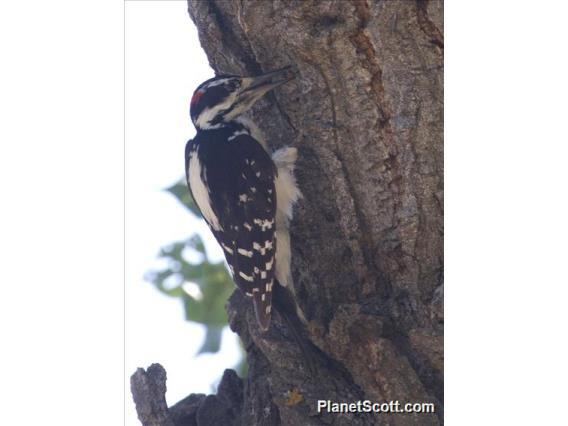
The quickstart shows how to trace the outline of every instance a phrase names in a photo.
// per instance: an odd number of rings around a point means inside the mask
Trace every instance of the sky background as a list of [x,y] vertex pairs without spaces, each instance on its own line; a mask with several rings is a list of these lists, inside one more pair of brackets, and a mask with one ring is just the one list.
[[[224,369],[235,367],[240,358],[237,336],[226,327],[220,352],[214,355],[206,354],[194,357],[204,338],[204,329],[201,325],[185,321],[181,301],[161,294],[142,277],[151,267],[161,266],[155,259],[159,249],[169,243],[186,238],[195,231],[203,236],[211,259],[220,260],[223,256],[204,222],[193,218],[176,199],[162,190],[179,180],[184,174],[184,150],[186,142],[196,133],[189,117],[189,101],[196,86],[214,74],[199,43],[196,29],[187,12],[187,3],[183,1],[127,1],[125,5],[126,38],[125,45],[126,150],[125,154],[126,214],[126,380],[139,367],[146,368],[155,361],[161,363],[168,373],[167,392],[166,396],[168,404],[173,404],[191,393],[211,393],[213,384],[220,378]],[[127,426],[139,426],[131,397],[126,403]]]

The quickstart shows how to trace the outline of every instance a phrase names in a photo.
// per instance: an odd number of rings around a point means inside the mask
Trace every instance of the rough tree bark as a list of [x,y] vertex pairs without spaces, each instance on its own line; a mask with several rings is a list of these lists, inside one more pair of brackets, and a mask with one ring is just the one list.
[[[298,68],[298,78],[257,104],[252,114],[274,148],[291,144],[299,149],[297,176],[304,197],[296,211],[292,231],[294,280],[299,302],[309,320],[309,338],[319,350],[317,374],[310,374],[296,345],[277,315],[268,334],[260,336],[249,302],[236,291],[228,303],[230,326],[246,343],[250,376],[244,381],[227,371],[217,396],[191,396],[170,409],[175,425],[227,425],[434,425],[443,423],[443,5],[441,1],[380,0],[289,1],[189,0],[189,13],[198,28],[200,39],[215,72],[250,75],[292,64]],[[365,401],[435,402],[436,414],[344,414],[318,413],[316,402],[321,399],[340,402]]]

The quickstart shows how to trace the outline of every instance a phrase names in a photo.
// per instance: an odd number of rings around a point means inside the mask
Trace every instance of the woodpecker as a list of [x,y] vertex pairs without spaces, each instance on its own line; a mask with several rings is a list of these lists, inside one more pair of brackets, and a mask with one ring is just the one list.
[[293,172],[297,154],[296,148],[287,147],[271,152],[259,128],[244,114],[265,94],[293,79],[295,74],[290,67],[252,77],[243,77],[232,75],[219,75],[204,82],[194,91],[190,105],[190,117],[196,129],[196,136],[187,143],[185,150],[185,164],[187,183],[191,195],[223,251],[234,281],[239,289],[252,298],[257,321],[264,332],[269,329],[273,299],[288,307],[293,305],[297,315],[303,320],[303,316],[293,301],[293,288],[290,265],[291,259],[289,223],[292,218],[292,208],[301,196]]

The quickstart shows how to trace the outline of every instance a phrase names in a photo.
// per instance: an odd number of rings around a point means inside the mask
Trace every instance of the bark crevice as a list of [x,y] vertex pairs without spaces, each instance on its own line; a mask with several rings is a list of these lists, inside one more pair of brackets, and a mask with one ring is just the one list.
[[417,16],[418,21],[421,29],[429,38],[431,43],[437,46],[443,50],[444,46],[443,34],[430,19],[428,13],[428,4],[431,0],[416,0]]

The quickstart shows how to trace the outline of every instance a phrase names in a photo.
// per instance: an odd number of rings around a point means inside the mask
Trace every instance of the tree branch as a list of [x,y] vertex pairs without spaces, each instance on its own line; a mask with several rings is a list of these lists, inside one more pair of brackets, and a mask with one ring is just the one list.
[[236,426],[241,424],[243,401],[243,383],[234,370],[227,369],[224,373],[218,388],[217,395],[191,394],[168,409],[165,399],[166,385],[166,370],[159,364],[152,364],[146,371],[140,368],[131,376],[131,388],[139,418],[143,426]]

